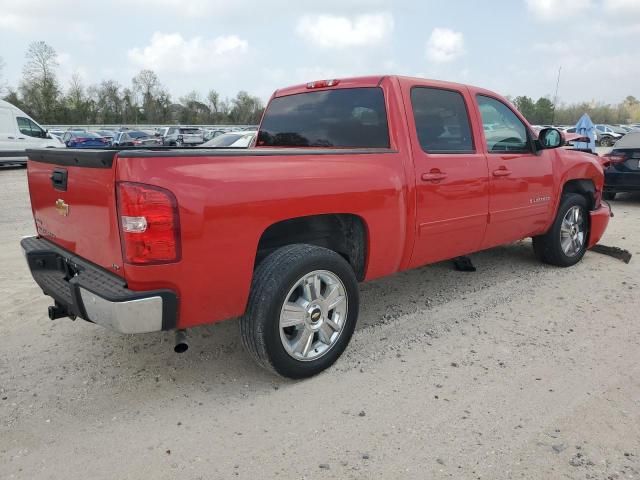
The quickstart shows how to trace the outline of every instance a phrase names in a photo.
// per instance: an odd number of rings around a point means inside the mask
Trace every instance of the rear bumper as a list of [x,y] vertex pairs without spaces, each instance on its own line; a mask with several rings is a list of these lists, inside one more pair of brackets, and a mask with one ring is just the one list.
[[602,237],[608,225],[611,215],[611,211],[608,205],[602,204],[599,208],[590,212],[590,230],[588,248],[590,248],[597,244]]
[[640,172],[622,172],[616,171],[610,168],[605,171],[605,181],[604,190],[608,192],[627,192],[640,191]]
[[44,239],[36,237],[26,237],[20,243],[33,278],[45,294],[53,298],[58,309],[71,317],[79,317],[121,333],[142,333],[175,329],[177,321],[177,296],[172,290],[133,291],[128,289],[123,279],[63,249]]

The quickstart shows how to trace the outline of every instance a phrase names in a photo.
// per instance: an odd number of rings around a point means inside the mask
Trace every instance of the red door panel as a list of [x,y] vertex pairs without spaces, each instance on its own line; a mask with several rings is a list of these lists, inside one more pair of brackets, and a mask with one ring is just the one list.
[[408,111],[407,118],[414,163],[416,187],[416,237],[410,264],[414,267],[470,253],[480,248],[486,230],[488,210],[488,176],[486,155],[477,150],[474,139],[478,136],[472,127],[468,107],[469,97],[466,89],[455,90],[450,87],[441,87],[435,82],[422,83],[404,83],[403,93]]

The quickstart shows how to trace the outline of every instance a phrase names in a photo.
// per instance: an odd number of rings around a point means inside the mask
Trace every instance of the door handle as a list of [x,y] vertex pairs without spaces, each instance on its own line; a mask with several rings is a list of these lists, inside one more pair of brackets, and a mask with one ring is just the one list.
[[440,170],[432,170],[431,172],[427,173],[423,173],[421,177],[423,181],[439,181],[445,179],[447,176],[447,174],[439,171]]
[[13,136],[8,136],[7,139],[15,139],[15,137]]
[[493,171],[493,175],[497,177],[499,177],[508,176],[512,174],[512,171],[509,170],[504,167],[502,167],[498,169]]
[[23,140],[26,138],[24,137],[18,137],[19,140]]

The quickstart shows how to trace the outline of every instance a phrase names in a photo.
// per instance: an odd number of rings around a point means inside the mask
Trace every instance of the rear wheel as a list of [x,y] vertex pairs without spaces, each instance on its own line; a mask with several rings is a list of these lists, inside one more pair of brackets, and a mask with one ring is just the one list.
[[580,261],[586,251],[589,229],[589,221],[587,201],[581,194],[570,193],[563,196],[554,223],[546,234],[533,238],[533,246],[536,256],[545,263],[563,267],[573,266]]
[[332,365],[344,351],[354,331],[359,309],[358,286],[353,270],[347,261],[332,250],[305,244],[297,244],[280,248],[261,262],[255,273],[247,311],[240,321],[241,331],[244,346],[260,365],[283,376],[291,378],[304,378],[317,374]]

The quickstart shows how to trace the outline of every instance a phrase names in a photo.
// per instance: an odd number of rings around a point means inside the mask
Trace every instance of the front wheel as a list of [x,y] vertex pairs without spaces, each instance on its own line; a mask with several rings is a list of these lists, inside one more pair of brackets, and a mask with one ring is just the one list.
[[603,193],[603,198],[608,201],[612,201],[615,200],[617,194],[616,192],[606,191],[604,192]]
[[574,265],[580,261],[586,252],[589,230],[589,217],[587,201],[584,196],[573,193],[563,195],[554,223],[546,234],[533,237],[533,246],[535,254],[542,262],[562,267],[566,267]]
[[310,377],[326,369],[338,359],[348,344],[355,328],[359,307],[358,285],[353,270],[347,261],[338,254],[325,248],[303,244],[296,244],[280,248],[263,260],[255,272],[247,310],[240,321],[241,333],[244,346],[260,365],[283,376],[296,379]]

